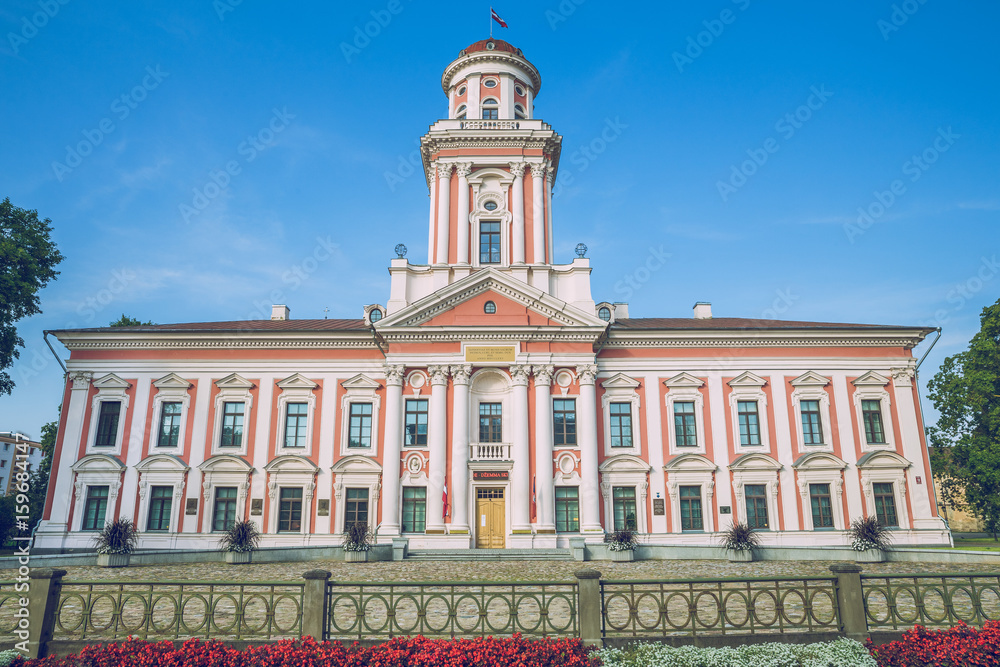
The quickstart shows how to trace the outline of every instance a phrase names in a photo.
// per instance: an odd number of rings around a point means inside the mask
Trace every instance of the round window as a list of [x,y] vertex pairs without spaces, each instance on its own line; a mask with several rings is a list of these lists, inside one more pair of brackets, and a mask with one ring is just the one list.
[[605,321],[610,321],[611,317],[611,310],[607,307],[601,307],[598,312],[599,318]]
[[376,308],[371,310],[369,314],[369,318],[372,323],[377,322],[382,319],[382,312],[380,309]]
[[464,96],[466,93],[466,88],[464,85],[458,89],[457,95],[460,96]]
[[484,207],[487,211],[495,211],[498,207],[498,203],[492,200],[488,200],[490,201],[485,202]]
[[497,81],[494,79],[489,79],[485,80],[483,85],[488,88],[495,88],[497,85]]
[[496,305],[493,301],[487,301],[484,305],[484,313],[489,314],[495,314],[497,310]]
[[494,50],[495,48],[495,44],[493,41],[489,41],[486,46],[487,51],[488,50]]
[[518,96],[524,96],[525,94],[525,89],[520,86],[515,86],[515,91]]

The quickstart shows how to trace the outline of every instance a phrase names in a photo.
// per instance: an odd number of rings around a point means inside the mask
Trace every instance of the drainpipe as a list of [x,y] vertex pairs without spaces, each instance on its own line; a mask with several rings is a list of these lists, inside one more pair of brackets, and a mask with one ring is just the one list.
[[43,337],[48,347],[52,353],[57,362],[63,370],[64,374],[67,372],[67,368],[53,347],[48,337],[52,332],[46,329],[43,333]]

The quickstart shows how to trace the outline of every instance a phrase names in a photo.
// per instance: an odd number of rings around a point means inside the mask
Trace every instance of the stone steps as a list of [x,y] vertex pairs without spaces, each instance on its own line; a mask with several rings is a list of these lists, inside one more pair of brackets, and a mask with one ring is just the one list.
[[407,551],[406,560],[431,561],[513,561],[536,560],[572,560],[571,550],[567,549],[547,549],[435,549]]

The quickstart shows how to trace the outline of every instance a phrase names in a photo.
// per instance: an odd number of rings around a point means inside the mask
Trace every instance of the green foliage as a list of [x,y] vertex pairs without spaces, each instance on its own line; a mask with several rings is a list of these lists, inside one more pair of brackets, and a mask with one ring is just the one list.
[[30,513],[29,526],[33,529],[43,514],[47,489],[51,468],[51,462],[57,437],[58,423],[54,421],[46,424],[42,427],[40,442],[40,448],[42,452],[42,458],[37,468],[33,470],[29,479],[29,501]]
[[143,322],[138,319],[128,316],[123,313],[119,319],[109,323],[109,327],[129,327],[153,325],[152,321]]
[[0,497],[0,547],[5,546],[8,540],[13,536],[14,532],[16,518],[15,514],[16,506],[14,495],[5,495]]
[[347,527],[343,535],[343,546],[346,551],[368,551],[371,547],[374,540],[374,536],[370,531],[366,522],[354,522]]
[[7,667],[12,664],[14,659],[19,656],[24,656],[24,653],[16,649],[10,649],[6,650],[0,651],[0,667]]
[[739,551],[751,551],[760,547],[760,540],[758,532],[754,529],[745,524],[736,522],[721,534],[721,542],[723,547],[730,550]]
[[939,371],[928,383],[928,397],[940,414],[936,426],[926,429],[932,445],[932,463],[936,473],[942,476],[942,490],[944,497],[960,507],[969,509],[982,520],[987,531],[997,534],[1000,529],[1000,300],[981,312],[981,330],[974,335],[967,350],[945,359]]
[[741,646],[734,648],[703,648],[691,646],[673,647],[655,643],[644,643],[634,644],[622,649],[605,649],[595,652],[604,667],[876,667],[877,663],[862,644],[849,639],[839,639],[831,642],[807,644],[767,643]]
[[19,353],[18,347],[24,347],[24,340],[17,334],[15,323],[21,319],[40,312],[38,292],[59,274],[53,268],[64,259],[50,238],[51,219],[40,221],[35,210],[30,211],[13,206],[8,197],[0,205],[0,395],[12,393],[14,382],[6,370],[12,366]]
[[131,520],[124,518],[118,518],[111,522],[106,523],[102,531],[95,535],[94,541],[98,554],[131,554],[138,542],[138,532]]
[[251,552],[257,550],[261,538],[261,534],[256,524],[252,521],[248,519],[235,522],[222,536],[220,543],[220,549],[224,552]]
[[881,524],[875,516],[870,516],[854,519],[848,531],[848,535],[852,541],[852,548],[856,551],[865,551],[871,549],[888,550],[891,546],[892,533],[889,528]]

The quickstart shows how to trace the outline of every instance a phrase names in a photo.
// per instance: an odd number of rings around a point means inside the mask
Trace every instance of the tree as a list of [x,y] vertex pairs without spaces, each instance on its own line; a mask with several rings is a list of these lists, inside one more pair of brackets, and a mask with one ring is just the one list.
[[135,318],[128,316],[123,313],[119,319],[109,323],[109,327],[128,327],[152,325],[155,324],[151,321],[143,322]]
[[18,347],[24,347],[24,340],[17,334],[15,323],[25,317],[40,313],[38,292],[60,273],[53,268],[64,259],[50,238],[51,229],[51,219],[39,220],[36,210],[30,211],[13,206],[8,197],[0,205],[0,395],[12,393],[14,382],[6,370],[12,366],[19,353]]
[[41,432],[40,445],[42,457],[37,469],[32,471],[29,481],[29,497],[30,515],[29,524],[32,529],[42,517],[51,469],[52,457],[54,451],[58,429],[58,423],[54,421],[43,425]]
[[943,495],[960,507],[967,507],[982,520],[987,531],[993,533],[995,540],[1000,529],[1000,300],[981,312],[981,329],[972,339],[967,350],[945,359],[938,373],[930,380],[928,396],[940,414],[937,425],[927,429],[932,445],[932,463],[942,478]]

